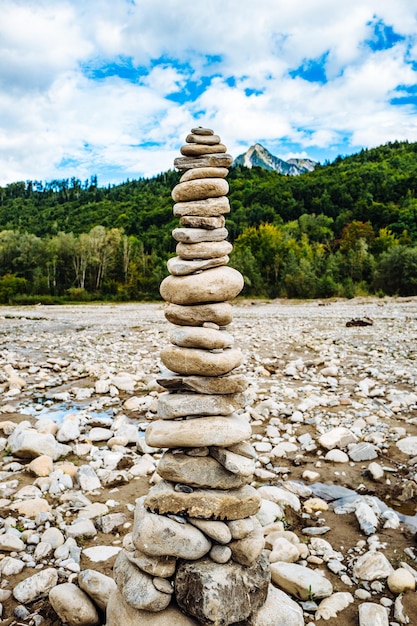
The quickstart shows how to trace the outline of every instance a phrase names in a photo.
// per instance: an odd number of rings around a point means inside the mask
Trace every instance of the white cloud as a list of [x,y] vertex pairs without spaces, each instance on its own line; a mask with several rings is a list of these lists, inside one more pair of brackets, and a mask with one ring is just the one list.
[[[416,85],[416,71],[411,61],[417,59],[417,21],[414,0],[362,0],[345,3],[328,0],[258,0],[211,0],[205,4],[189,0],[59,0],[3,0],[0,24],[0,185],[17,180],[58,178],[76,175],[83,179],[97,172],[102,183],[157,173],[170,167],[186,134],[196,122],[210,126],[223,137],[232,155],[242,152],[242,146],[259,141],[275,148],[290,143],[298,153],[350,145],[356,147],[376,145],[395,139],[417,140],[416,106],[392,104],[392,98],[407,94],[403,87]],[[373,37],[373,26],[379,19],[404,39],[386,50],[374,51],[363,42]],[[325,57],[327,83],[311,82],[288,74],[308,61]],[[125,76],[130,66],[137,72],[130,82]]]

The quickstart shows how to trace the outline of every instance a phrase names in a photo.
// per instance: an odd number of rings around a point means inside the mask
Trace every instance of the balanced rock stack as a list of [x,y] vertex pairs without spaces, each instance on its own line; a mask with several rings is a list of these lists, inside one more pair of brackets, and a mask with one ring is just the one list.
[[[227,266],[232,245],[226,241],[225,215],[230,211],[226,176],[233,159],[213,131],[201,127],[193,129],[181,151],[184,156],[175,160],[175,167],[185,172],[173,190],[174,214],[180,218],[180,226],[173,231],[177,256],[168,261],[169,276],[161,283],[160,292],[166,302],[165,316],[174,326],[170,335],[170,343],[161,351],[161,360],[169,371],[157,380],[167,391],[158,398],[158,418],[147,427],[146,442],[152,447],[166,449],[156,468],[160,478],[145,497],[138,499],[131,541],[119,555],[115,565],[115,577],[121,601],[137,614],[137,624],[142,623],[145,612],[160,612],[150,624],[168,624],[168,612],[177,604],[185,615],[180,623],[225,626],[248,620],[265,603],[270,576],[268,560],[263,556],[264,541],[262,527],[255,516],[260,508],[260,497],[250,484],[255,468],[256,453],[248,442],[252,429],[243,411],[246,382],[244,376],[232,372],[243,363],[241,351],[233,347],[234,339],[225,329],[232,320],[232,301],[243,288],[243,279],[239,272]],[[114,626],[120,617],[113,603],[114,622],[108,615],[108,626]]]

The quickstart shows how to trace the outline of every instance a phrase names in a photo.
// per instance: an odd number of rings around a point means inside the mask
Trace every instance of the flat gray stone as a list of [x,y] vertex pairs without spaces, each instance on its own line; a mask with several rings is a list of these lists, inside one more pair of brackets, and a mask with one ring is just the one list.
[[225,219],[223,215],[218,216],[207,217],[201,216],[184,216],[180,218],[180,226],[184,227],[199,228],[209,229],[210,230],[219,228],[223,228],[225,224]]
[[186,260],[207,259],[211,259],[225,256],[230,254],[233,249],[232,243],[224,240],[219,242],[184,243],[179,242],[176,247],[176,254],[181,258]]
[[226,228],[207,229],[203,228],[185,228],[182,227],[172,230],[172,236],[177,242],[188,243],[196,243],[207,242],[222,241],[227,238],[228,232]]
[[221,489],[235,489],[240,487],[249,482],[250,477],[247,477],[229,472],[211,456],[197,457],[193,457],[186,454],[173,454],[167,451],[159,462],[157,470],[159,475],[163,478],[178,483],[187,484],[194,487]]
[[159,395],[157,410],[158,417],[162,419],[174,419],[179,417],[190,416],[229,415],[243,406],[243,399],[240,395],[234,394],[230,394],[226,396],[191,393],[167,393]]
[[184,144],[186,145],[181,146],[180,151],[184,156],[192,156],[190,157],[199,156],[203,156],[209,154],[224,153],[228,150],[225,145],[220,143],[212,144],[207,144],[192,142]]
[[240,475],[249,478],[252,476],[255,470],[255,460],[252,458],[248,458],[230,451],[229,449],[214,447],[210,449],[210,455],[214,458],[227,470],[232,473]]
[[188,326],[179,326],[170,332],[170,341],[174,344],[181,347],[198,348],[206,349],[210,350],[215,349],[223,349],[231,347],[234,345],[234,337],[225,331],[222,331],[211,328]]
[[158,384],[167,389],[174,390],[188,390],[206,394],[232,394],[244,392],[247,388],[248,384],[244,376],[236,375],[231,375],[219,377],[185,376],[175,375],[157,377]]
[[373,444],[366,442],[361,442],[351,446],[348,451],[348,455],[352,461],[358,462],[363,461],[372,460],[378,457],[378,453],[376,448]]
[[185,170],[203,167],[220,167],[229,168],[233,163],[233,158],[230,154],[224,153],[192,157],[179,157],[174,160],[174,165],[176,169]]
[[182,276],[212,268],[227,265],[229,261],[229,255],[201,260],[186,260],[179,257],[172,257],[167,262],[167,267],[170,274],[177,276]]
[[227,302],[215,303],[184,306],[170,303],[164,306],[164,313],[166,318],[170,323],[181,325],[200,326],[204,323],[209,322],[215,323],[221,326],[226,326],[231,323],[233,316],[233,308],[231,304]]
[[219,136],[215,134],[210,135],[202,134],[192,133],[188,134],[185,140],[188,143],[195,143],[199,144],[212,145],[219,144],[221,140]]
[[243,360],[243,355],[239,349],[226,349],[221,352],[212,352],[208,350],[193,348],[187,348],[171,345],[165,347],[161,350],[160,357],[163,363],[169,370],[185,375],[216,376],[221,376],[227,374],[242,364]]
[[245,419],[233,413],[231,417],[216,416],[203,417],[178,421],[171,421],[157,420],[149,425],[146,432],[146,442],[149,446],[159,448],[173,448],[184,447],[189,448],[205,446],[228,446],[248,439],[251,434],[251,426]]
[[163,480],[152,487],[145,499],[144,504],[146,508],[159,514],[176,514],[205,519],[230,520],[256,515],[260,507],[261,500],[254,488],[248,485],[234,490],[196,489],[190,493],[185,493],[174,489],[173,483]]
[[217,198],[208,198],[204,200],[196,200],[188,202],[179,202],[174,205],[173,210],[174,216],[180,217],[189,215],[190,216],[210,217],[214,217],[226,214],[230,212],[230,206],[228,198],[225,196]]

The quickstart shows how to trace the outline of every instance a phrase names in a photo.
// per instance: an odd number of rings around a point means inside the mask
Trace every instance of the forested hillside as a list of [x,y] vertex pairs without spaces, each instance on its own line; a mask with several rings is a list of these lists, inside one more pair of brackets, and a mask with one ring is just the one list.
[[[253,296],[324,297],[375,293],[382,294],[417,295],[417,143],[395,142],[317,167],[314,171],[295,177],[261,169],[233,168],[229,174],[231,213],[226,217],[230,240],[235,244],[230,262],[245,276],[245,294]],[[99,187],[95,177],[83,182],[76,179],[51,181],[45,184],[38,181],[17,182],[0,189],[0,302],[47,302],[104,298],[126,300],[158,297],[159,283],[167,273],[165,262],[176,250],[170,231],[178,224],[172,213],[171,190],[181,175],[170,171],[153,178],[128,181],[117,186]]]

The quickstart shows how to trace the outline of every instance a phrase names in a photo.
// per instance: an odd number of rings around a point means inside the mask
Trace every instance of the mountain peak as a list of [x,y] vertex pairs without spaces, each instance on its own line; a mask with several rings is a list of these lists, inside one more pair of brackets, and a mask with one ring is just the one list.
[[239,165],[250,168],[257,166],[269,170],[273,170],[285,175],[299,175],[306,172],[311,171],[315,168],[316,163],[308,158],[293,158],[286,161],[273,155],[264,147],[260,144],[256,143],[249,148],[246,152],[238,156],[234,161],[234,165]]

